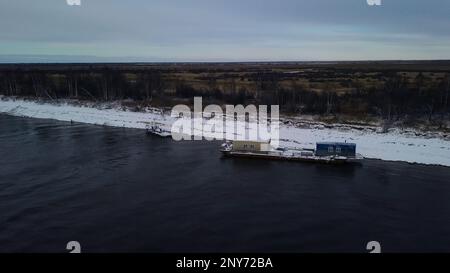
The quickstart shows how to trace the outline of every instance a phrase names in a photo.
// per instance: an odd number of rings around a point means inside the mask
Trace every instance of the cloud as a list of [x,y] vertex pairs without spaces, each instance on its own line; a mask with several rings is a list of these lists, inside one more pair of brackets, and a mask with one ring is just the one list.
[[38,1],[20,0],[0,0],[0,55],[93,55],[101,57],[124,56],[187,59],[207,60],[212,59],[252,60],[307,59],[369,59],[410,58],[418,59],[450,57],[447,49],[450,45],[450,2],[446,0],[384,0],[382,7],[369,7],[365,0],[348,0],[344,1],[328,0],[177,0],[129,0],[83,0],[81,6],[68,6],[65,0],[42,0]]

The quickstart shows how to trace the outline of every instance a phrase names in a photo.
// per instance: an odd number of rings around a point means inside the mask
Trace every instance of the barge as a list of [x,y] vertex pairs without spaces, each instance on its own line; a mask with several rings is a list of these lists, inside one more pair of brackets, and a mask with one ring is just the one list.
[[227,142],[222,145],[221,152],[225,157],[235,157],[261,159],[272,160],[278,160],[293,161],[317,163],[339,164],[343,163],[358,162],[365,158],[361,155],[356,153],[356,144],[352,143],[326,142],[316,143],[316,149],[309,149],[305,148],[301,149],[291,148],[280,148],[274,149],[270,146],[270,142],[242,141],[234,141],[232,142]]

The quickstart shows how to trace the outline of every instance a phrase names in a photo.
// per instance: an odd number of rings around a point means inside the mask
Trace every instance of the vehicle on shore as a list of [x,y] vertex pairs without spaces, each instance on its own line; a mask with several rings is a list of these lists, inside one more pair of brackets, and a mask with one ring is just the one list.
[[170,131],[163,128],[162,124],[154,123],[151,124],[151,125],[146,128],[146,131],[147,135],[154,135],[165,138],[171,137],[172,135]]

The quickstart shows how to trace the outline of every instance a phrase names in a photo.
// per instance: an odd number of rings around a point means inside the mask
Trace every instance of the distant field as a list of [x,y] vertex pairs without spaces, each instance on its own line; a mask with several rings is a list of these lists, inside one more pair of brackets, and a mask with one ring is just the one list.
[[223,92],[230,92],[241,89],[251,92],[258,92],[258,85],[265,81],[277,81],[278,87],[288,89],[296,86],[300,86],[315,91],[324,91],[344,92],[351,91],[362,85],[366,88],[383,86],[387,78],[394,74],[403,76],[411,85],[420,73],[427,78],[427,85],[436,85],[439,81],[443,80],[450,71],[450,61],[379,61],[377,62],[303,62],[291,63],[287,62],[277,63],[178,63],[150,64],[146,63],[106,64],[0,64],[0,73],[11,71],[44,72],[53,73],[55,77],[68,72],[77,73],[87,73],[104,72],[105,70],[118,71],[125,74],[130,81],[135,81],[140,72],[158,72],[166,82],[164,92],[175,92],[177,84],[181,83],[191,86],[196,89],[207,91],[213,89],[217,89]]

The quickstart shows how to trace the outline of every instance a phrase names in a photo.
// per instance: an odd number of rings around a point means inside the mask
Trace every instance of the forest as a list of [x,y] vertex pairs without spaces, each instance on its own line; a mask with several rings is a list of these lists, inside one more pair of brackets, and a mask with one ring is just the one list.
[[192,102],[193,96],[202,96],[205,103],[230,104],[278,104],[283,113],[292,115],[307,114],[329,117],[347,116],[356,119],[378,118],[388,123],[399,121],[406,123],[426,122],[441,128],[447,126],[450,114],[449,96],[450,90],[450,63],[366,63],[301,63],[201,64],[104,64],[0,65],[0,94],[7,96],[15,96],[53,100],[64,99],[92,100],[97,101],[130,100],[142,104],[158,106],[171,106],[181,102],[186,103]]

